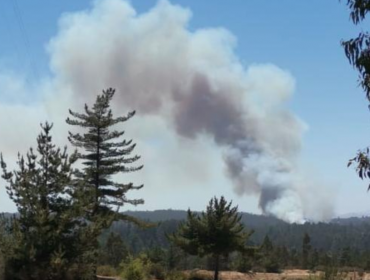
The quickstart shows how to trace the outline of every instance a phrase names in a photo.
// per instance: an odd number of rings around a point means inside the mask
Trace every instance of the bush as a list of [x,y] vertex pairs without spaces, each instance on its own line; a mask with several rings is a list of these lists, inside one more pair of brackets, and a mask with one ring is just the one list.
[[213,278],[212,276],[206,273],[202,273],[196,270],[192,270],[194,271],[191,271],[190,276],[189,274],[188,280],[212,280]]
[[264,263],[265,271],[268,273],[279,273],[281,272],[279,263],[276,260],[271,258],[272,259],[267,259]]
[[158,263],[151,263],[149,267],[149,274],[155,278],[156,279],[160,280],[164,280],[166,275],[166,272],[162,265],[161,265]]
[[188,278],[183,272],[177,271],[171,271],[167,273],[165,277],[165,280],[188,280]]
[[131,258],[127,263],[123,263],[122,268],[123,266],[123,271],[120,276],[127,280],[145,280],[149,278],[148,268],[148,264],[144,263],[143,259],[138,258],[134,259]]
[[242,272],[240,273],[245,273],[249,272],[252,268],[252,263],[250,259],[246,257],[240,256],[239,257],[235,259],[233,263],[231,265],[231,269],[235,271]]
[[117,272],[116,269],[111,266],[107,265],[101,265],[103,266],[98,266],[97,269],[97,274],[103,276],[117,276]]

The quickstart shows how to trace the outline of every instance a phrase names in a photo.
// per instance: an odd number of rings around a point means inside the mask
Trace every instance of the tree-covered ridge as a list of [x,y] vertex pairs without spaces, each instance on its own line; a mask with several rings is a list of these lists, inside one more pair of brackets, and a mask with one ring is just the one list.
[[[300,249],[302,245],[302,238],[306,232],[310,237],[310,244],[314,248],[328,252],[338,252],[344,247],[348,246],[357,251],[370,251],[370,218],[357,218],[335,219],[327,223],[319,223],[289,224],[276,218],[246,213],[240,213],[241,217],[241,221],[248,230],[253,230],[254,232],[249,239],[249,245],[255,245],[262,244],[266,234],[274,244],[278,246],[285,246],[290,249]],[[170,244],[165,237],[166,233],[171,233],[176,230],[181,221],[185,220],[187,215],[187,211],[175,210],[158,210],[154,211],[132,211],[124,212],[131,216],[152,222],[159,222],[158,227],[147,229],[141,229],[124,222],[115,222],[109,230],[120,234],[125,239],[132,250],[137,252],[150,247],[158,246],[167,248]]]

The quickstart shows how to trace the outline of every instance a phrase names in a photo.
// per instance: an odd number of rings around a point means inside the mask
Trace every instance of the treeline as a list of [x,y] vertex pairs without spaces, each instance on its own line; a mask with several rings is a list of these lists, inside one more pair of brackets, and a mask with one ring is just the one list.
[[[370,226],[369,219],[338,219],[328,223],[289,224],[271,217],[267,217],[243,213],[241,220],[247,230],[253,231],[247,242],[247,246],[257,248],[257,253],[251,256],[240,253],[232,253],[222,263],[221,269],[226,270],[265,272],[279,272],[284,269],[299,268],[303,269],[324,271],[329,268],[335,267],[341,270],[370,271]],[[157,226],[145,229],[140,228],[127,222],[115,222],[101,237],[100,241],[103,254],[106,249],[113,239],[121,240],[126,256],[135,256],[147,258],[163,270],[170,269],[184,270],[197,269],[212,269],[213,265],[212,260],[207,257],[192,256],[185,253],[170,242],[167,237],[176,231],[186,215],[185,211],[162,210],[151,212],[129,212],[134,216],[157,222]],[[166,218],[178,218],[160,221],[160,215]],[[104,261],[100,265],[113,265],[108,261]],[[122,260],[126,259],[122,255]]]
[[[318,223],[290,224],[273,217],[269,217],[245,213],[241,213],[242,218],[241,221],[247,229],[255,231],[249,239],[249,245],[258,245],[263,243],[265,236],[269,236],[270,240],[277,246],[283,246],[290,250],[299,250],[302,245],[302,238],[306,232],[310,237],[312,247],[320,251],[337,253],[343,249],[348,247],[355,251],[359,252],[370,251],[370,218],[359,218],[337,219],[327,223],[322,222]],[[166,234],[174,232],[177,228],[180,222],[186,218],[186,211],[174,210],[161,210],[157,211],[148,211],[126,212],[125,213],[143,220],[159,223],[157,227],[146,229],[141,229],[131,224],[124,222],[115,222],[107,232],[114,232],[118,234],[127,241],[133,251],[138,252],[155,246],[168,248],[169,243],[166,238]]]

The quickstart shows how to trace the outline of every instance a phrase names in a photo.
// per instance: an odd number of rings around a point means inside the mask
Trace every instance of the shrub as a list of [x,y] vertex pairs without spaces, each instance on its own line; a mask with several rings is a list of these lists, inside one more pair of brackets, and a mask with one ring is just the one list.
[[276,260],[271,258],[272,259],[267,259],[264,263],[265,271],[268,273],[279,273],[281,272],[279,263]]
[[98,266],[97,269],[97,274],[103,276],[117,276],[117,272],[116,269],[111,266],[107,265],[101,265],[103,266]]
[[245,273],[249,272],[252,268],[252,263],[250,259],[246,257],[240,256],[239,257],[235,259],[233,263],[231,265],[231,269],[235,271],[242,272],[240,273]]
[[213,278],[212,276],[206,273],[202,273],[196,270],[192,270],[194,271],[191,271],[190,276],[189,274],[188,280],[212,280]]
[[149,278],[148,268],[148,264],[145,264],[143,260],[139,258],[133,259],[131,258],[128,262],[123,264],[123,271],[121,274],[122,277],[127,280],[145,280]]
[[155,278],[156,279],[160,280],[164,280],[166,275],[166,272],[162,265],[161,265],[158,263],[151,263],[149,266],[149,274]]
[[177,271],[171,271],[167,273],[165,277],[165,280],[188,280],[188,277],[183,272]]

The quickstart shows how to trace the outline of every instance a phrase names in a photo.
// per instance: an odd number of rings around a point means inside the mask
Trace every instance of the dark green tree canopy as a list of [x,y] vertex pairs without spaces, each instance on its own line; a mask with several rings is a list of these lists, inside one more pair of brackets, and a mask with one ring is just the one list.
[[79,177],[87,183],[89,188],[85,190],[91,194],[94,211],[109,211],[116,207],[118,208],[126,203],[135,204],[139,204],[143,203],[143,199],[127,199],[126,192],[132,189],[139,189],[143,186],[136,186],[132,183],[118,183],[112,180],[112,176],[121,172],[132,172],[140,170],[144,166],[129,166],[136,162],[140,157],[136,155],[131,155],[136,145],[132,140],[125,140],[121,139],[125,131],[118,131],[113,129],[113,126],[127,121],[134,116],[135,111],[130,112],[126,116],[114,118],[110,107],[110,103],[115,93],[114,89],[110,88],[103,91],[102,95],[98,96],[91,110],[86,104],[84,113],[77,113],[70,110],[69,112],[72,118],[67,118],[66,122],[73,126],[78,126],[86,130],[83,134],[69,132],[68,138],[72,145],[78,148],[82,148],[83,152],[78,153],[78,158],[82,160],[84,167],[83,172],[80,172]]

